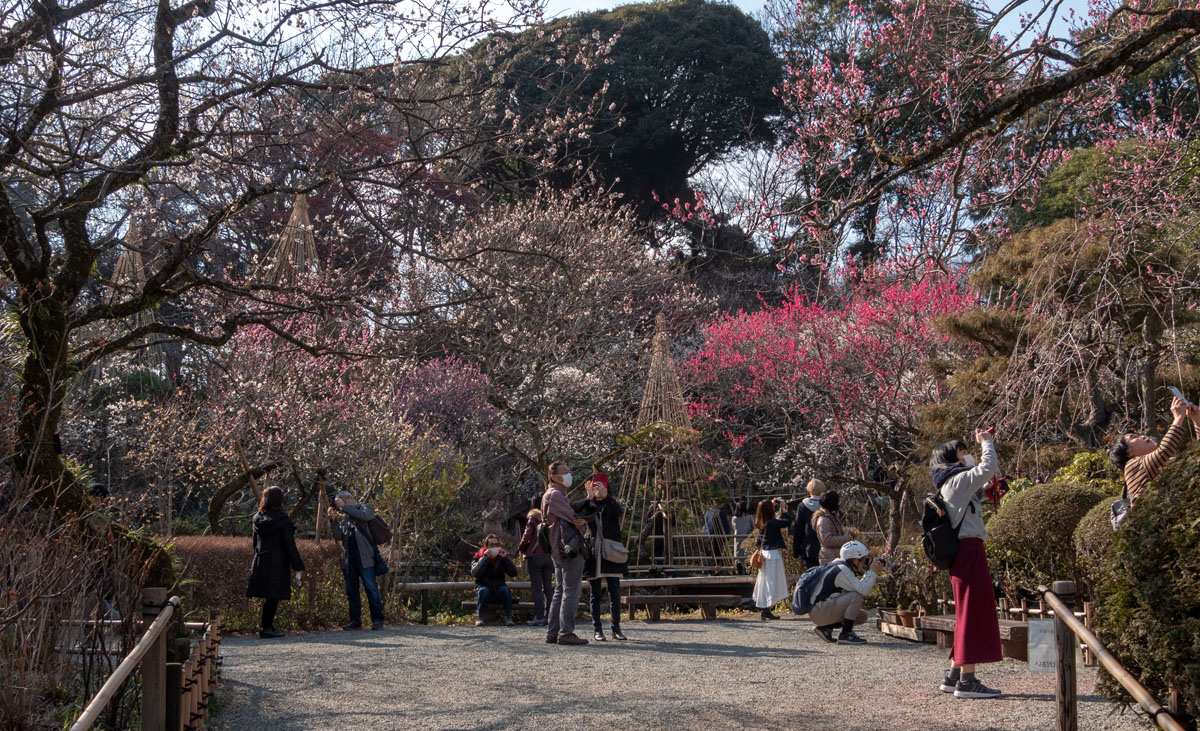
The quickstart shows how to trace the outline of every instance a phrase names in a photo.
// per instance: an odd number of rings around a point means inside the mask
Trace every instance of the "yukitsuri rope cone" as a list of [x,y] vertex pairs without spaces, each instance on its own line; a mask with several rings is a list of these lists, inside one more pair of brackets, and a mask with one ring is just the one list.
[[704,513],[708,506],[703,501],[702,488],[709,483],[710,471],[697,449],[697,435],[687,411],[666,332],[665,316],[659,314],[652,346],[652,360],[634,432],[622,439],[626,447],[617,494],[625,508],[623,527],[630,539],[631,561],[645,567],[658,566],[665,570],[709,569],[732,564],[730,543],[727,538],[716,542],[704,534]]
[[300,275],[313,271],[319,265],[306,194],[297,194],[291,215],[277,244],[264,260],[268,265],[266,279],[269,283],[277,285],[287,285],[294,284]]
[[[129,227],[123,240],[123,247],[117,259],[111,280],[111,290],[108,296],[108,304],[111,305],[134,296],[144,288],[147,278],[143,255],[145,248],[142,236],[142,225],[137,215],[131,215]],[[162,348],[155,344],[135,350],[135,358],[141,365],[156,372],[165,372],[165,360]],[[156,319],[153,311],[147,309],[139,312],[128,320],[130,327],[136,328],[151,324]]]

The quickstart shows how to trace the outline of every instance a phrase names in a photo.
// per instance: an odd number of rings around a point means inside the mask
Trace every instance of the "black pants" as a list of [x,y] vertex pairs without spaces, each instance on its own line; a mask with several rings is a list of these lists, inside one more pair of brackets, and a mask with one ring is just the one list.
[[264,630],[274,629],[274,621],[279,602],[279,599],[264,599],[262,610],[261,628]]
[[601,622],[602,582],[607,581],[611,618],[611,626],[616,630],[620,625],[621,599],[620,576],[609,576],[589,580],[590,588],[590,610],[595,631],[599,632],[602,628]]

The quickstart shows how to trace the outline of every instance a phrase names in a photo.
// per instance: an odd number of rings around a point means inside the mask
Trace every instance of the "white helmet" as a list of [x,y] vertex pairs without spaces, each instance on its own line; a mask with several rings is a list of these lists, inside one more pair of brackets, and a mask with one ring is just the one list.
[[860,559],[869,556],[869,549],[862,543],[858,541],[849,541],[841,546],[840,553],[840,558],[844,561]]

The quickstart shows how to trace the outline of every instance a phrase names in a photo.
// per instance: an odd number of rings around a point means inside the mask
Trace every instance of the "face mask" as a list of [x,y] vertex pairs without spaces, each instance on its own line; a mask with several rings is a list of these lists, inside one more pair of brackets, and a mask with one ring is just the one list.
[[963,464],[969,469],[974,468],[976,465],[973,455],[967,454],[962,459]]
[[499,547],[489,547],[487,550],[488,555],[493,557],[498,555],[499,551]]
[[566,488],[570,488],[573,483],[573,475],[570,473],[565,473],[567,474],[561,475],[562,485]]

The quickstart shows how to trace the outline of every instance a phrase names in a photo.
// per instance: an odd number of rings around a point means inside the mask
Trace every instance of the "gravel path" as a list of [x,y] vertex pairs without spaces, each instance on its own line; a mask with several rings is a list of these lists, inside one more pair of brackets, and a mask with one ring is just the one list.
[[[1007,693],[996,700],[958,700],[936,688],[945,664],[943,650],[882,636],[871,624],[860,632],[871,643],[864,646],[828,645],[814,635],[806,618],[765,623],[755,618],[708,622],[690,619],[627,623],[628,642],[592,643],[583,648],[545,645],[541,628],[401,626],[378,631],[297,634],[275,641],[231,637],[223,641],[224,677],[218,689],[220,710],[210,727],[229,731],[290,729],[647,728],[678,729],[713,727],[839,729],[1048,729],[1054,727],[1054,674],[1031,675],[1024,664],[1010,661],[982,667],[981,679]],[[1095,669],[1080,668],[1080,729],[1145,729],[1132,715],[1113,715],[1112,706],[1093,692]]]

